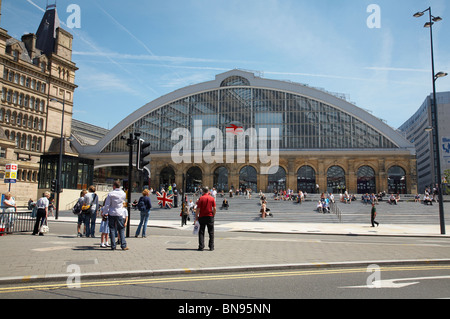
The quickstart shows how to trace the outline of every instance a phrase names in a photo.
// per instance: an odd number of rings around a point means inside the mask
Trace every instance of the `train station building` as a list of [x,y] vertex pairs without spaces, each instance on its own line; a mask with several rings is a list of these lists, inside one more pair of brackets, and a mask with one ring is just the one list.
[[232,189],[249,188],[256,192],[270,192],[288,189],[310,193],[330,192],[337,193],[347,191],[354,194],[385,192],[390,193],[411,194],[417,192],[416,154],[415,146],[394,129],[378,118],[349,102],[344,97],[298,83],[267,79],[250,72],[239,70],[232,70],[218,75],[211,81],[186,87],[156,99],[129,115],[94,145],[76,139],[71,143],[81,157],[93,160],[95,169],[94,182],[109,184],[115,179],[126,180],[129,160],[129,150],[126,139],[132,133],[140,133],[140,138],[150,143],[150,163],[141,175],[136,176],[132,188],[137,191],[148,185],[156,189],[175,183],[181,189],[191,192],[203,184],[226,192]]

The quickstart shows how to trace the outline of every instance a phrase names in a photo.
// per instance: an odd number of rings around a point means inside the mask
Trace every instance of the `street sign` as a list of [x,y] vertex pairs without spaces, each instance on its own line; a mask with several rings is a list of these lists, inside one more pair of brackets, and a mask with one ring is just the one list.
[[17,181],[17,177],[18,165],[16,164],[6,164],[5,169],[5,174],[4,183],[7,184],[15,184]]

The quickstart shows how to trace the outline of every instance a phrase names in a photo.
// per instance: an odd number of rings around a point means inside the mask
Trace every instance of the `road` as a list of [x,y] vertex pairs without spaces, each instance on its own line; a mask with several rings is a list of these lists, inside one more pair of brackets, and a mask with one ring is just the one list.
[[[324,267],[278,271],[274,270],[258,272],[188,274],[180,276],[155,276],[135,278],[117,278],[105,280],[84,280],[80,283],[75,280],[70,282],[74,287],[68,288],[68,282],[52,282],[4,285],[0,286],[0,299],[107,299],[111,298],[130,299],[157,299],[172,300],[171,306],[177,306],[180,300],[217,300],[254,299],[263,300],[330,299],[395,299],[410,298],[419,299],[450,298],[450,265],[446,265],[408,264],[403,265],[385,265],[378,269],[376,265],[369,269],[365,266],[336,268]],[[341,251],[368,251],[382,247],[388,255],[393,251],[404,249],[419,251],[425,256],[426,252],[434,250],[445,251],[450,250],[450,242],[448,238],[408,237],[360,237],[331,235],[273,234],[220,232],[217,239],[224,243],[246,243],[251,246],[251,243],[280,243],[281,247],[292,244],[302,245],[304,254],[321,254],[332,248]],[[183,232],[170,229],[151,228],[151,241],[181,243],[192,238]],[[56,238],[62,238],[75,227],[71,224],[62,224],[54,228]],[[220,252],[214,251],[211,256],[215,256]],[[205,256],[211,252],[204,252]]]
[[327,299],[433,299],[450,298],[450,265],[430,266],[425,265],[391,266],[377,268],[374,264],[373,268],[343,268],[241,273],[227,273],[162,277],[137,278],[118,280],[100,280],[75,283],[69,288],[67,283],[53,283],[5,286],[0,287],[0,299],[117,299],[171,299],[174,307],[186,303],[203,300],[206,305],[210,299],[224,303],[228,300],[248,300],[244,303],[252,303],[252,299],[261,300],[270,306],[270,300]]

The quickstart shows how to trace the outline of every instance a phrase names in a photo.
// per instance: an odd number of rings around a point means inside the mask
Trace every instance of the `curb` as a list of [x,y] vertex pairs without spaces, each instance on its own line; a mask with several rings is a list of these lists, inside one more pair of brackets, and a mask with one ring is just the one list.
[[[155,277],[160,276],[190,275],[195,274],[231,273],[244,272],[271,271],[301,270],[312,269],[320,269],[350,267],[350,268],[367,267],[370,265],[385,266],[418,265],[450,265],[450,259],[420,259],[416,260],[397,260],[375,261],[361,261],[341,262],[319,263],[314,263],[259,265],[238,266],[230,267],[197,268],[150,270],[119,272],[101,272],[80,274],[80,280],[101,280],[115,278]],[[68,278],[72,278],[76,275],[73,272],[66,274],[55,274],[27,276],[9,277],[0,278],[0,286],[5,285],[17,284],[59,282],[67,282]]]

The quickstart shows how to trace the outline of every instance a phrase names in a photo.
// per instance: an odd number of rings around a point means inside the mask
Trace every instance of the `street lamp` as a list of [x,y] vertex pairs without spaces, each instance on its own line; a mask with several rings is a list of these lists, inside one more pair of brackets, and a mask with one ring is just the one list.
[[437,109],[436,86],[436,79],[447,76],[448,74],[443,72],[435,73],[434,55],[433,34],[433,26],[435,22],[443,21],[441,17],[433,17],[431,7],[429,8],[421,12],[417,12],[414,17],[418,18],[423,16],[427,10],[429,13],[429,21],[423,26],[426,28],[430,28],[431,49],[432,67],[432,72],[433,94],[433,98],[431,110],[432,118],[432,124],[434,144],[434,155],[436,170],[436,176],[438,188],[439,204],[439,211],[441,232],[442,236],[446,234],[445,220],[444,215],[443,199],[442,178],[441,167],[440,148],[438,123],[437,116],[438,116]]
[[64,150],[63,148],[64,142],[64,126],[65,106],[65,91],[63,94],[63,99],[62,103],[60,100],[53,98],[49,101],[61,103],[62,105],[62,115],[61,130],[60,143],[59,162],[57,168],[57,181],[56,201],[55,218],[57,221],[59,217],[60,197],[60,193],[62,185],[61,181],[62,177],[63,154]]

